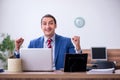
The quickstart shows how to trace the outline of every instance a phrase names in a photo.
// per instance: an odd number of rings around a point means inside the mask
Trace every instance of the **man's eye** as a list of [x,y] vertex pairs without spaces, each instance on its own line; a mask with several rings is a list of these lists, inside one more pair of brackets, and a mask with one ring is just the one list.
[[46,23],[42,23],[42,25],[46,25]]
[[53,25],[53,22],[48,23],[51,25]]

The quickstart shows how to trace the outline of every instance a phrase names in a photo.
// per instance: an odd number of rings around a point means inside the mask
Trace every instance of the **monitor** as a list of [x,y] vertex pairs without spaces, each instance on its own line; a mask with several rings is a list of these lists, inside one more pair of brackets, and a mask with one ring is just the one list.
[[107,61],[107,52],[106,47],[92,47],[91,50],[91,56],[92,60],[99,61]]

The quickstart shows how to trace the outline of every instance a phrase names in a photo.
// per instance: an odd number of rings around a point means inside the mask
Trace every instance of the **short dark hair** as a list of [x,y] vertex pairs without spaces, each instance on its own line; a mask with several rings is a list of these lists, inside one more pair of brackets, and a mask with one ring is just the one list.
[[43,19],[43,18],[48,17],[52,18],[54,20],[55,24],[57,23],[55,17],[50,14],[48,14],[44,15],[41,19],[41,24]]

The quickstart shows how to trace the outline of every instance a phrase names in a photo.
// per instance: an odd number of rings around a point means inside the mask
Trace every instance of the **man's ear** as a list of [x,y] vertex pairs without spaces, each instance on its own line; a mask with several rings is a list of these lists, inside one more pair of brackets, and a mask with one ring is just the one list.
[[55,28],[57,28],[57,24],[55,24]]

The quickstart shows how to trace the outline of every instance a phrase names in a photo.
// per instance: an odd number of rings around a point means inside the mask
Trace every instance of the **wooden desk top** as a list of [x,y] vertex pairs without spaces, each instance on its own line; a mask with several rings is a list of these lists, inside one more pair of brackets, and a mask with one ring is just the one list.
[[5,71],[7,72],[0,73],[0,80],[5,79],[13,79],[11,80],[16,79],[28,79],[28,78],[33,80],[34,79],[39,79],[37,78],[42,79],[60,79],[60,80],[64,79],[62,80],[67,79],[84,79],[82,80],[91,79],[103,79],[101,80],[106,79],[112,79],[110,80],[115,79],[116,79],[120,80],[120,73],[116,74],[115,73],[111,74],[88,74],[85,72],[77,72],[69,73],[60,71],[48,72],[16,72],[18,73],[13,72],[9,72]]

